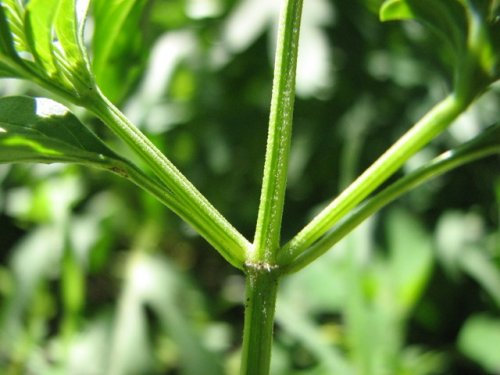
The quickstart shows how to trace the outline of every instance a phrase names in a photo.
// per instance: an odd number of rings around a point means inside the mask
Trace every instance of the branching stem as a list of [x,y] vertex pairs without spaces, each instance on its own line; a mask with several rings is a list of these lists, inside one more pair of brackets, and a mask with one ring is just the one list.
[[[102,94],[99,100],[95,101],[87,107],[92,111],[139,155],[152,170],[161,182],[166,194],[171,196],[167,199],[165,195],[161,202],[166,204],[188,223],[194,227],[219,253],[235,267],[242,269],[245,262],[245,256],[248,251],[250,244],[209,202],[169,160],[161,151],[110,102]],[[150,187],[155,185],[150,183]]]
[[298,256],[327,232],[341,219],[384,182],[406,162],[413,155],[450,125],[466,108],[469,103],[459,99],[454,95],[450,95],[433,108],[377,160],[345,190],[324,209],[289,242],[281,250],[279,258],[280,263],[288,263]]
[[383,190],[351,212],[318,241],[304,251],[288,265],[282,265],[282,272],[287,273],[295,272],[305,267],[330,249],[366,219],[394,200],[428,181],[463,165],[494,154],[500,154],[500,124],[487,130],[476,139],[465,144],[455,150],[448,151]]

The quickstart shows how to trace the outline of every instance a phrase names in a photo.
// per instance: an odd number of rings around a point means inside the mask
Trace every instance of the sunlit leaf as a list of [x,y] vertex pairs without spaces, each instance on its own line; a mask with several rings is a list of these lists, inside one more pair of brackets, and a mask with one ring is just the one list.
[[0,4],[3,9],[5,15],[6,21],[4,27],[10,29],[11,36],[16,53],[21,51],[24,52],[29,50],[25,39],[24,32],[23,24],[24,14],[24,9],[19,1],[13,0],[3,0]]
[[66,57],[76,62],[83,59],[83,42],[82,38],[83,28],[83,22],[87,12],[89,4],[89,0],[59,0],[58,5],[57,12],[55,17],[54,28],[61,46],[65,53]]
[[56,60],[62,72],[67,70],[67,77],[73,84],[76,90],[79,94],[86,93],[88,89],[93,90],[93,78],[91,77],[90,68],[83,44],[83,32],[84,22],[89,6],[89,0],[59,0],[58,6],[54,22],[54,30],[57,36],[59,45],[63,53],[63,57]]
[[26,35],[33,54],[38,63],[43,65],[49,75],[54,74],[56,70],[56,66],[54,61],[53,48],[54,39],[53,41],[52,26],[58,3],[58,0],[32,0],[27,4],[25,23]]
[[34,81],[71,99],[76,103],[84,102],[86,98],[94,93],[95,87],[88,60],[83,43],[83,30],[90,0],[33,0],[29,2],[22,2],[14,0],[5,0],[0,3],[2,10],[0,14],[0,75],[5,77],[24,78]]
[[412,10],[404,0],[389,0],[384,3],[380,11],[380,17],[381,21],[401,20],[408,19],[413,19],[417,16],[412,12]]
[[105,166],[118,157],[101,142],[97,137],[81,124],[77,118],[69,112],[67,108],[51,100],[43,98],[15,97],[0,98],[0,163],[19,162],[23,161],[34,162],[77,162]]

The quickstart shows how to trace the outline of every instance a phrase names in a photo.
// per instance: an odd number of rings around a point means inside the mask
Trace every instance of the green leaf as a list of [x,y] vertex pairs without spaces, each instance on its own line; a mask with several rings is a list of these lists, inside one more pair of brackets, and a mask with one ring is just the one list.
[[95,85],[90,68],[90,64],[83,45],[83,28],[90,0],[32,0],[28,2],[23,2],[16,0],[5,0],[0,3],[2,8],[0,34],[0,76],[22,78],[37,82],[46,88],[80,105],[84,104],[95,93]]
[[490,0],[386,0],[380,10],[380,17],[381,21],[415,19],[434,31],[444,42],[446,59],[450,56],[454,73],[454,90],[458,98],[465,102],[469,102],[482,92],[492,83],[500,78],[500,25],[498,17],[498,2]]
[[390,244],[390,267],[393,277],[396,295],[396,301],[402,313],[407,314],[413,307],[420,297],[428,281],[433,264],[433,253],[432,244],[430,238],[418,221],[403,211],[391,211],[387,223],[389,246]]
[[[143,15],[142,11],[146,2],[145,0],[93,0],[93,13],[95,24],[93,39],[93,58],[92,65],[95,78],[103,92],[114,102],[118,101],[125,93],[131,78],[131,65],[137,65],[142,60],[138,50],[141,44],[142,33],[135,32],[139,26]],[[134,59],[134,64],[130,64],[130,59]]]
[[459,0],[387,0],[381,7],[379,16],[382,21],[414,19],[417,20],[428,26],[444,40],[458,61],[465,51],[467,36],[467,19],[464,7]]
[[[14,48],[14,42],[8,26],[8,20],[4,9],[4,5],[0,5],[0,55],[4,55],[11,57],[18,56]],[[3,61],[3,57],[0,56],[0,67]]]
[[487,371],[493,373],[500,371],[500,358],[498,350],[500,341],[500,320],[484,315],[476,315],[467,320],[459,335],[458,344],[461,351],[470,358],[477,362]]
[[60,51],[64,56],[55,60],[61,70],[67,73],[67,77],[72,83],[79,94],[85,94],[88,89],[92,90],[94,86],[92,76],[90,72],[90,67],[83,43],[83,33],[85,17],[86,17],[89,5],[89,0],[59,0],[54,21],[54,30],[60,44]]
[[123,161],[108,148],[73,115],[62,105],[49,99],[17,96],[0,98],[0,163],[29,162],[75,162],[108,168],[112,168],[117,161]]
[[54,28],[62,48],[66,56],[76,63],[84,59],[84,50],[82,38],[84,21],[89,5],[89,0],[59,0],[54,24]]
[[57,68],[54,60],[53,49],[54,42],[52,32],[52,25],[59,0],[32,0],[27,4],[25,19],[25,30],[28,42],[36,61],[44,66],[46,73],[50,76],[56,73]]
[[24,35],[23,26],[24,13],[24,9],[19,1],[13,0],[2,0],[0,4],[3,9],[5,16],[6,21],[4,27],[9,30],[13,43],[14,51],[14,55],[10,55],[13,57],[15,54],[17,57],[17,52],[22,51],[29,51]]
[[394,20],[401,20],[412,19],[416,18],[416,16],[408,5],[404,0],[387,0],[382,6],[380,10],[380,20],[384,22]]

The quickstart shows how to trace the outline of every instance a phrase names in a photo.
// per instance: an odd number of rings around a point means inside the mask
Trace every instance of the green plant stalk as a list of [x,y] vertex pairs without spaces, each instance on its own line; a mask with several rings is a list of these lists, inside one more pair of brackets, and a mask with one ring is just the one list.
[[284,0],[279,22],[276,56],[268,135],[262,187],[256,230],[252,251],[248,253],[246,264],[246,297],[241,370],[241,375],[269,375],[273,335],[273,327],[279,277],[279,270],[275,265],[275,257],[280,245],[280,236],[287,177],[292,129],[297,59],[303,0]]
[[253,251],[250,255],[250,262],[273,264],[276,252],[280,245],[280,235],[288,168],[292,128],[296,73],[300,28],[303,0],[284,0],[279,25],[271,107],[263,180]]
[[259,267],[247,269],[245,314],[243,348],[241,367],[241,375],[265,375],[269,374],[273,336],[273,330],[276,300],[279,281],[279,275],[277,271]]
[[351,210],[385,181],[396,171],[413,155],[443,131],[466,109],[470,102],[451,94],[433,108],[378,159],[361,175],[282,248],[280,252],[280,262],[288,263],[298,256],[320,238]]
[[474,140],[467,143],[455,150],[448,151],[437,157],[427,164],[404,177],[380,192],[353,211],[344,219],[339,222],[333,229],[314,244],[296,257],[280,270],[284,273],[292,273],[302,269],[329,250],[367,218],[385,206],[409,191],[447,172],[463,165],[494,154],[500,154],[500,124],[486,131],[480,136],[480,140]]
[[[85,106],[95,114],[108,126],[130,147],[141,157],[157,176],[164,188],[163,198],[161,201],[166,204],[188,223],[194,227],[221,255],[235,267],[242,269],[246,254],[251,245],[208,201],[146,136],[137,128],[111,103],[101,93],[99,98]],[[135,181],[140,185],[145,182],[144,175],[139,181]],[[148,183],[150,188],[155,184]],[[169,199],[165,198],[170,195]]]

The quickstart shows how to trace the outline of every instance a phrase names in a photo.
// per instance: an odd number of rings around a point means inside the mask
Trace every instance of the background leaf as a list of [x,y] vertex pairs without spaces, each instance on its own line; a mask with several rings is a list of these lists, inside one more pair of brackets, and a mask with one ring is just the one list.
[[391,211],[387,222],[388,239],[390,250],[389,266],[395,290],[395,301],[398,308],[403,315],[407,315],[418,301],[428,283],[433,264],[433,258],[431,242],[429,236],[421,226],[419,222],[403,211]]
[[442,0],[438,1],[430,0],[387,0],[380,9],[380,20],[385,21],[394,20],[415,19],[430,27],[435,32],[446,42],[449,48],[448,52],[454,55],[457,63],[464,52],[467,36],[467,21],[464,8],[460,2],[456,0]]
[[135,32],[139,28],[143,29],[144,25],[140,25],[144,16],[142,11],[146,3],[146,0],[129,0],[121,1],[95,0],[93,4],[93,15],[95,23],[95,27],[92,41],[93,51],[92,65],[95,78],[101,89],[112,101],[119,101],[126,93],[127,86],[133,82],[139,68],[144,60],[140,54],[140,47],[145,34]]
[[493,373],[500,371],[500,357],[498,351],[500,340],[500,320],[486,315],[476,315],[468,319],[461,331],[458,338],[460,350],[468,356],[478,362],[487,371]]

